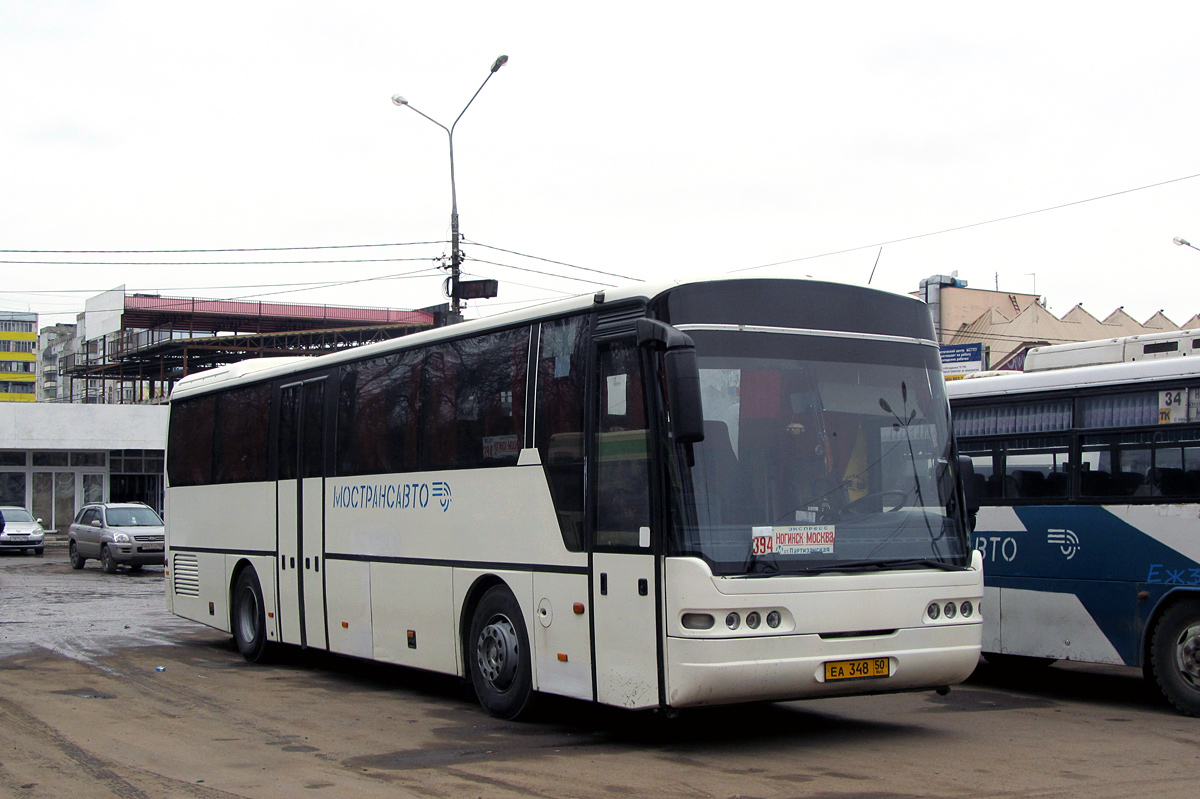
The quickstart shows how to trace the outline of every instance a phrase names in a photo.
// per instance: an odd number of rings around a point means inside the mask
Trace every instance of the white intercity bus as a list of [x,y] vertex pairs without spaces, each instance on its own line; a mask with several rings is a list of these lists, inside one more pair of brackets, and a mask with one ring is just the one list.
[[508,719],[523,714],[539,692],[634,709],[657,709],[942,688],[966,679],[980,656],[983,562],[970,546],[963,488],[931,317],[923,302],[866,288],[803,280],[721,278],[625,288],[432,330],[325,356],[248,361],[183,378],[172,393],[168,448],[167,601],[173,613],[232,633],[242,654],[252,662],[287,644],[465,677],[488,712]]

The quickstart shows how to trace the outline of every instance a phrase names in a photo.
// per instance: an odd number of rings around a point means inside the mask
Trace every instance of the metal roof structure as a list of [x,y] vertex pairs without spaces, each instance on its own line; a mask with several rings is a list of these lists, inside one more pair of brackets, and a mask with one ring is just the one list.
[[119,331],[82,342],[79,350],[62,357],[60,372],[75,379],[111,381],[134,385],[134,401],[163,401],[176,381],[189,374],[253,358],[325,354],[409,334],[445,324],[445,306],[418,310],[210,299],[139,294],[125,294]]
[[221,332],[244,333],[270,333],[305,330],[325,330],[344,327],[405,324],[425,327],[432,324],[433,316],[428,310],[416,310],[210,299],[138,294],[126,295],[122,317],[124,329],[169,329],[179,331],[204,331],[216,335]]

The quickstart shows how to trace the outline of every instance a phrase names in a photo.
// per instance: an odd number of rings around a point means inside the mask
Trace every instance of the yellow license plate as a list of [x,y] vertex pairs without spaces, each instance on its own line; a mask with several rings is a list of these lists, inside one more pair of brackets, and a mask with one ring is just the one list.
[[890,676],[890,658],[874,658],[825,662],[825,681],[853,680],[879,678],[885,678]]

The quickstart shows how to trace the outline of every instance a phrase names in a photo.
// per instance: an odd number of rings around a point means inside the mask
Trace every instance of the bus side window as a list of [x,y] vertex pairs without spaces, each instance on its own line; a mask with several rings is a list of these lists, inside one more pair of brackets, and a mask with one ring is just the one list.
[[597,477],[596,546],[637,547],[640,541],[640,529],[650,525],[648,429],[638,350],[631,343],[619,342],[603,347],[599,354],[599,371],[597,385],[600,392],[596,453]]
[[583,446],[586,389],[587,317],[580,316],[542,324],[538,361],[535,431],[535,445],[539,451],[564,543],[569,551],[583,551],[584,489],[584,461]]
[[1125,433],[1082,436],[1081,440],[1082,458],[1082,469],[1080,487],[1082,497],[1126,497],[1150,495],[1151,486],[1146,482],[1152,466],[1150,439],[1151,433]]
[[234,389],[217,395],[214,431],[214,467],[213,482],[224,483],[265,481],[267,477],[268,431],[271,391],[268,383],[255,386]]
[[216,397],[212,394],[176,403],[172,410],[168,446],[168,471],[170,484],[174,487],[211,484],[213,477],[213,458]]
[[989,500],[994,500],[1002,496],[1000,476],[995,467],[995,455],[989,443],[981,445],[973,443],[960,442],[959,453],[970,457],[973,464],[976,496],[986,504],[995,504]]
[[1066,500],[1069,494],[1071,469],[1068,438],[1062,435],[1052,436],[1026,436],[1005,442],[1004,451],[1005,458],[1004,497],[1011,499],[1057,499]]

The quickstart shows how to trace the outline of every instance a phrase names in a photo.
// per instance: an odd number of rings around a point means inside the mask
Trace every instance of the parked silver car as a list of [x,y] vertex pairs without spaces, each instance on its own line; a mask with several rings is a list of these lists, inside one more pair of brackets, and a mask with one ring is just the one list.
[[72,567],[81,570],[88,559],[98,559],[106,573],[115,573],[119,565],[127,565],[133,570],[139,570],[145,565],[161,565],[165,563],[164,546],[164,523],[154,510],[142,503],[98,503],[83,506],[69,529],[69,554]]
[[25,508],[16,506],[0,506],[0,516],[4,521],[3,531],[0,535],[0,549],[11,550],[31,551],[40,557],[44,551],[44,531],[41,525],[41,519],[34,519]]

